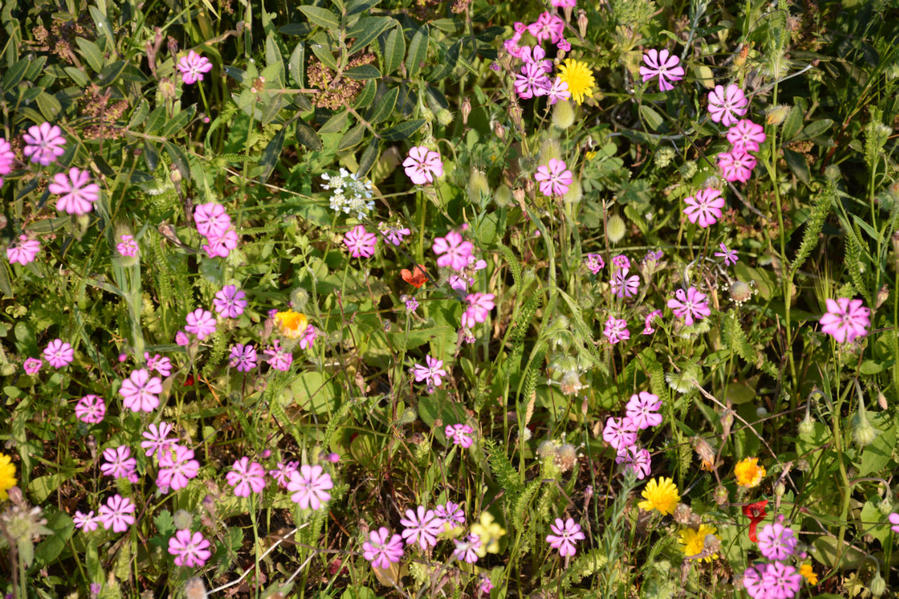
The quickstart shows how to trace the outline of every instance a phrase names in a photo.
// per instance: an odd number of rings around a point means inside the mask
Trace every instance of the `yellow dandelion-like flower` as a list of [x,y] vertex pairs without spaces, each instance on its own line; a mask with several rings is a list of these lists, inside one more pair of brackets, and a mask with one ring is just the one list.
[[558,72],[559,78],[567,84],[572,100],[578,104],[582,103],[587,95],[590,95],[595,84],[595,80],[592,72],[586,63],[584,62],[568,58]]
[[[706,544],[706,538],[709,534],[715,536],[716,528],[702,523],[698,529],[688,528],[679,530],[679,543],[684,546],[682,548],[685,556],[689,558],[698,555],[704,551]],[[704,561],[710,561],[714,558],[717,558],[717,554],[712,554],[701,559]]]
[[648,511],[655,509],[664,515],[672,514],[680,499],[680,496],[677,488],[672,479],[668,477],[662,477],[651,479],[644,489],[641,494],[645,501],[638,502],[638,506],[641,510]]
[[800,565],[799,570],[800,575],[802,575],[810,585],[815,585],[818,583],[818,579],[817,575],[813,570],[812,565],[808,563],[804,563]]
[[274,317],[274,321],[282,335],[291,339],[296,339],[302,337],[306,330],[308,325],[308,320],[305,314],[296,312],[292,310],[288,310],[285,312],[277,312]]
[[758,458],[745,458],[736,464],[734,470],[738,485],[743,487],[750,488],[758,486],[766,474],[766,469],[758,464]]
[[11,457],[0,453],[0,500],[4,500],[8,498],[7,490],[16,485],[17,481],[15,477],[16,472],[15,465],[11,463]]
[[493,517],[488,511],[481,514],[479,523],[476,523],[471,526],[471,533],[478,536],[481,542],[480,546],[476,551],[479,557],[483,557],[488,553],[498,553],[499,549],[499,539],[507,533],[501,526],[495,522]]

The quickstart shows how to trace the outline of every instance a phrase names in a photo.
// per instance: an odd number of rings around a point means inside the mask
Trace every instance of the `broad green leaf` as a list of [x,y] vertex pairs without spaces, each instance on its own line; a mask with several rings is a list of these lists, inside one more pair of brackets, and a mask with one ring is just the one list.
[[388,17],[362,17],[357,22],[347,33],[347,37],[355,39],[349,53],[351,55],[362,50],[366,47],[395,21]]
[[389,117],[393,112],[399,93],[399,88],[392,88],[379,98],[375,100],[375,104],[368,114],[367,120],[373,124],[379,123]]
[[335,113],[329,120],[325,122],[319,130],[319,134],[321,135],[338,132],[342,131],[348,122],[349,114],[347,110],[342,110],[342,111]]
[[793,106],[783,123],[782,132],[782,138],[783,142],[788,142],[794,139],[801,129],[803,120],[802,111],[799,106]]
[[330,48],[330,43],[326,34],[320,31],[316,35],[312,37],[310,47],[315,55],[323,64],[331,69],[336,71],[338,67],[337,61],[334,56]]
[[80,50],[82,56],[93,71],[97,73],[100,73],[103,67],[103,55],[98,46],[93,42],[80,37],[76,37],[76,43]]
[[44,502],[50,494],[54,492],[67,477],[57,472],[56,474],[41,476],[30,481],[28,485],[28,490],[29,494],[35,502],[40,503]]
[[82,69],[72,66],[68,66],[63,69],[65,72],[75,84],[77,86],[82,88],[87,86],[89,79]]
[[[361,177],[367,174],[378,157],[380,145],[379,141],[375,138],[372,138],[369,142],[362,154],[359,160],[359,165],[357,171],[357,175]],[[0,268],[0,283],[2,283],[2,278],[3,272]]]
[[362,90],[357,97],[355,101],[354,107],[358,110],[364,109],[371,104],[375,97],[378,86],[376,80],[368,80]]
[[54,510],[52,511],[48,510],[50,512],[46,517],[47,521],[46,528],[54,532],[53,534],[46,537],[40,542],[35,549],[35,557],[41,564],[48,565],[52,563],[58,557],[65,547],[67,541],[71,538],[75,528],[72,518],[64,512]]
[[0,91],[10,91],[21,81],[30,62],[28,59],[22,59],[17,62],[7,70],[0,81]]
[[336,33],[339,26],[339,17],[333,12],[327,9],[315,6],[310,6],[300,6],[299,9],[307,18],[311,22],[325,29]]
[[304,42],[300,42],[296,46],[290,57],[288,65],[289,73],[295,85],[301,88],[304,87],[305,51],[305,46]]
[[350,68],[344,73],[348,78],[358,80],[363,80],[376,79],[381,77],[380,71],[374,65],[366,64]]
[[639,107],[640,114],[650,128],[656,132],[663,122],[663,119],[661,115],[653,109],[647,105],[641,104]]
[[296,123],[296,130],[295,134],[298,141],[304,146],[313,151],[317,151],[322,149],[322,144],[320,139],[314,130],[309,125],[299,119]]
[[833,120],[829,119],[821,119],[813,122],[808,125],[802,130],[802,138],[814,138],[824,134],[833,126]]
[[167,153],[185,181],[190,180],[191,177],[189,164],[186,156],[180,146],[167,141],[166,140],[163,144]]
[[259,164],[263,170],[259,177],[260,182],[265,182],[269,177],[273,171],[283,148],[286,128],[282,127],[274,137],[267,145],[263,153]]
[[783,150],[784,157],[788,165],[799,180],[806,184],[810,182],[811,177],[808,165],[803,155],[789,149],[785,148]]
[[363,124],[359,123],[344,134],[338,145],[338,150],[343,151],[352,148],[362,141],[365,129]]
[[54,122],[62,109],[60,102],[56,98],[56,97],[46,92],[41,92],[36,99],[37,104],[40,111],[48,122]]
[[429,37],[429,31],[427,25],[424,25],[416,31],[410,42],[408,53],[405,63],[408,78],[413,78],[420,72],[427,57],[427,53]]
[[384,42],[382,67],[385,75],[391,74],[402,62],[405,55],[406,46],[402,28],[397,26],[388,33]]
[[282,397],[295,403],[304,409],[315,414],[326,414],[334,411],[337,405],[339,390],[338,385],[323,373],[312,371],[300,373],[289,388],[289,392],[284,393]]
[[102,70],[96,83],[102,87],[109,86],[121,76],[128,66],[127,61],[120,60],[107,65]]

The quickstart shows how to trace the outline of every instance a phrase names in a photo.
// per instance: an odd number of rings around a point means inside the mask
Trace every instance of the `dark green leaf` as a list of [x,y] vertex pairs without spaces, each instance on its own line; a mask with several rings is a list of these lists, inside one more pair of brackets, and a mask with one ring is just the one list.
[[89,79],[82,69],[70,66],[63,69],[70,78],[74,82],[76,86],[82,88],[87,86]]
[[375,101],[375,104],[369,113],[367,120],[373,124],[381,122],[390,116],[394,109],[399,93],[399,88],[392,88]]
[[105,15],[96,6],[89,6],[89,12],[96,25],[97,35],[98,40],[101,36],[104,40],[106,49],[111,49],[111,46],[114,45],[114,38],[109,21]]
[[185,181],[190,179],[190,170],[188,161],[186,156],[178,145],[165,141],[164,144],[165,150]]
[[2,264],[0,267],[0,289],[3,293],[4,297],[13,297],[13,292],[11,287],[6,265]]
[[307,23],[291,23],[277,28],[280,34],[304,37],[309,33],[311,29]]
[[0,91],[10,91],[20,82],[25,73],[30,61],[27,59],[22,59],[17,62],[11,67],[6,72],[0,80]]
[[265,51],[266,65],[277,67],[279,76],[281,79],[281,83],[283,83],[284,69],[283,59],[274,36],[271,32],[266,38],[265,43]]
[[125,61],[116,61],[104,67],[101,72],[97,82],[101,87],[105,87],[111,85],[125,70],[128,65]]
[[357,22],[347,33],[347,37],[356,38],[349,53],[351,55],[362,50],[366,47],[379,35],[393,23],[393,20],[388,17],[362,17]]
[[799,106],[794,106],[788,114],[783,124],[782,131],[782,138],[783,142],[788,142],[795,138],[801,128],[803,119],[802,112]]
[[321,31],[312,37],[310,47],[317,58],[326,66],[333,70],[337,70],[337,62],[330,48],[330,43],[327,34]]
[[296,46],[290,57],[288,67],[289,73],[294,83],[300,88],[304,87],[305,43],[300,41]]
[[72,518],[64,512],[55,510],[48,510],[46,529],[52,530],[52,534],[43,539],[41,543],[35,548],[35,558],[43,564],[47,565],[54,561],[58,557],[65,547],[67,542],[71,537],[75,528]]
[[388,33],[384,42],[382,67],[385,75],[389,75],[402,63],[405,53],[405,38],[401,27],[397,26]]
[[809,168],[804,156],[792,150],[784,148],[783,151],[785,159],[788,165],[799,180],[806,184],[808,184],[810,180],[810,173]]
[[296,124],[296,130],[295,134],[298,141],[303,145],[313,151],[317,151],[322,149],[322,144],[320,139],[314,130],[309,125],[299,119]]
[[55,121],[62,107],[56,97],[46,92],[41,92],[36,99],[37,104],[40,111],[47,121],[51,122]]
[[365,85],[360,93],[357,97],[354,106],[357,109],[363,109],[370,105],[376,94],[377,84],[375,80],[369,80]]
[[405,63],[408,77],[412,78],[420,72],[427,55],[429,37],[429,33],[427,25],[423,25],[413,36],[410,42],[408,54]]
[[264,171],[259,175],[259,180],[264,183],[272,173],[283,148],[285,136],[285,128],[282,128],[268,144],[263,152],[260,164]]
[[342,131],[348,120],[348,110],[343,110],[336,113],[320,127],[319,134],[324,134]]
[[339,26],[339,17],[331,11],[317,6],[300,6],[299,9],[307,17],[309,21],[323,28],[336,33]]
[[362,139],[365,129],[363,124],[359,123],[348,131],[340,140],[338,147],[338,151],[343,151],[351,148],[358,144]]
[[653,109],[647,105],[641,103],[639,110],[641,117],[645,120],[647,125],[654,131],[658,130],[658,129],[664,121],[661,115]]
[[160,132],[161,137],[169,137],[182,132],[187,124],[194,115],[197,108],[193,105],[184,109],[166,122]]
[[371,168],[377,159],[379,153],[380,143],[376,138],[372,138],[367,145],[360,158],[357,173],[359,177],[365,176]]
[[407,138],[417,131],[425,122],[424,119],[417,119],[413,120],[407,121],[398,124],[385,131],[382,135],[383,139],[390,141],[399,141]]
[[820,119],[811,123],[802,130],[802,138],[814,138],[824,134],[832,127],[833,123],[832,119]]
[[380,71],[374,66],[370,64],[364,64],[348,69],[345,73],[346,76],[351,79],[359,80],[378,79],[381,75]]
[[80,50],[82,56],[93,71],[100,73],[103,67],[103,55],[98,46],[93,42],[80,37],[76,37],[76,43]]

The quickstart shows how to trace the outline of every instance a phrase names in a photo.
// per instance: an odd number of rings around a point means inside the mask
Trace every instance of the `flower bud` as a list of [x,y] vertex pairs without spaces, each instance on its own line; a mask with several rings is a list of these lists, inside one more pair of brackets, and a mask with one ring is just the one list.
[[575,111],[570,101],[566,100],[560,100],[553,106],[552,119],[553,125],[560,129],[566,129],[574,123],[575,117]]
[[539,164],[546,165],[550,159],[561,159],[561,148],[557,139],[551,138],[545,140],[541,146],[539,153]]
[[577,24],[581,39],[582,38],[586,37],[588,27],[589,23],[586,13],[584,9],[579,9],[578,11]]
[[768,109],[767,113],[766,122],[767,124],[778,125],[783,122],[789,113],[791,108],[789,106],[781,105],[777,105]]
[[513,204],[512,190],[507,185],[501,184],[494,193],[494,202],[501,207],[507,207]]
[[580,201],[583,197],[582,188],[578,180],[573,180],[566,193],[562,198],[567,202],[572,203],[576,203]]
[[733,301],[737,303],[742,303],[750,299],[752,295],[752,290],[751,286],[744,282],[736,279],[730,286],[730,296]]
[[193,519],[192,514],[185,510],[181,509],[176,511],[173,516],[173,521],[176,529],[190,529]]
[[865,447],[871,444],[878,435],[878,431],[868,420],[865,408],[864,403],[860,400],[858,410],[853,420],[853,428],[852,432],[854,442],[860,447]]
[[489,195],[490,189],[488,181],[484,173],[472,167],[468,184],[468,198],[471,203],[480,204],[483,196]]
[[724,485],[720,485],[716,487],[714,493],[713,498],[715,502],[718,506],[722,506],[726,505],[729,501],[729,495],[728,490]]
[[572,444],[566,443],[557,448],[554,458],[554,462],[561,472],[564,473],[570,470],[574,466],[577,461],[577,450]]
[[467,124],[468,118],[470,114],[472,109],[470,101],[467,97],[463,99],[460,110],[462,117],[463,124]]
[[805,416],[798,426],[798,432],[800,437],[804,439],[810,438],[814,433],[814,424],[815,422],[808,411]]
[[622,239],[626,232],[626,224],[622,218],[618,215],[614,215],[608,219],[606,230],[607,237],[612,244],[616,243]]
[[824,170],[824,175],[828,181],[836,181],[840,180],[842,176],[839,167],[836,165],[828,165]]
[[871,595],[875,597],[879,597],[883,595],[886,590],[886,585],[885,581],[881,575],[879,570],[869,584],[869,588]]
[[505,128],[500,122],[495,122],[493,127],[495,136],[501,141],[505,138]]
[[445,108],[443,108],[437,112],[437,119],[439,124],[443,126],[447,126],[451,124],[453,120],[453,115],[451,111]]
[[301,287],[296,287],[291,293],[289,298],[290,304],[292,309],[298,312],[305,312],[305,309],[309,301],[309,293]]

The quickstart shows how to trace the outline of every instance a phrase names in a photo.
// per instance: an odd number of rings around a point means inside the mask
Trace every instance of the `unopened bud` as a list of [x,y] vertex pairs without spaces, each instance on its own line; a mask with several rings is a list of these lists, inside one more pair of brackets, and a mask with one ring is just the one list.
[[510,118],[515,125],[520,129],[522,126],[522,109],[518,104],[513,102],[508,109]]
[[888,410],[888,404],[887,399],[882,391],[878,391],[878,398],[877,396],[878,406],[883,410]]
[[608,219],[606,230],[607,237],[612,244],[616,243],[622,239],[626,232],[626,224],[622,218],[618,215],[614,215]]
[[170,178],[173,183],[178,184],[182,179],[182,175],[179,169],[173,164],[170,169]]
[[463,99],[460,110],[462,117],[463,124],[467,124],[468,118],[470,114],[472,109],[470,101],[467,97]]
[[495,136],[501,141],[505,138],[505,128],[500,122],[495,122],[493,127]]
[[871,444],[877,436],[878,432],[868,420],[864,406],[860,401],[858,411],[854,417],[853,426],[853,439],[859,447],[865,447]]
[[842,178],[841,171],[837,165],[828,165],[824,170],[824,174],[827,180],[832,181],[836,181]]
[[872,596],[877,597],[882,596],[886,590],[886,583],[879,571],[877,573],[871,581],[869,585],[869,589]]
[[511,190],[506,184],[501,184],[494,193],[494,202],[501,207],[507,207],[512,204],[513,199]]
[[539,164],[546,165],[552,159],[560,160],[562,158],[561,153],[561,149],[558,139],[550,138],[544,141],[540,148],[538,160]]
[[715,489],[713,498],[715,502],[718,506],[722,506],[726,505],[729,501],[729,495],[728,490],[724,485],[720,485]]
[[584,9],[579,9],[578,14],[577,21],[578,29],[581,38],[586,37],[589,22],[586,13]]
[[552,119],[553,125],[560,129],[566,129],[574,123],[575,117],[575,111],[570,101],[566,100],[558,100],[553,108]]
[[887,285],[884,285],[879,291],[876,297],[875,304],[875,310],[879,308],[888,299],[889,295],[889,290]]
[[730,297],[734,302],[741,303],[750,299],[752,295],[752,290],[751,286],[744,282],[736,279],[730,286]]
[[572,203],[576,203],[581,200],[583,195],[581,186],[578,180],[573,180],[563,198],[567,202]]
[[438,123],[443,126],[447,126],[451,124],[453,120],[453,115],[451,111],[445,108],[438,111],[437,116]]
[[798,428],[798,432],[800,437],[806,439],[810,438],[814,433],[814,426],[815,422],[811,415],[807,412],[804,418],[799,424]]
[[489,195],[490,191],[489,183],[484,173],[476,169],[472,168],[468,185],[468,197],[470,202],[480,204],[482,197]]
[[791,108],[789,106],[781,105],[777,105],[768,109],[766,120],[766,124],[778,125],[784,121],[788,114]]

